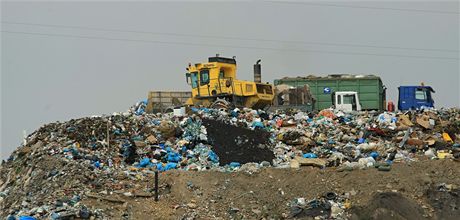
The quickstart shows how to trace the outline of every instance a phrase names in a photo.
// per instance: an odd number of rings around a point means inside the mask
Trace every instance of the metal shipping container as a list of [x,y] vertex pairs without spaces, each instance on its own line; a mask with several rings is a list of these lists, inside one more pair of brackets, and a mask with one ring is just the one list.
[[315,109],[319,110],[331,107],[333,105],[331,96],[333,92],[342,91],[353,91],[358,92],[360,102],[363,110],[377,110],[381,111],[385,109],[386,103],[386,87],[384,86],[380,77],[373,75],[362,75],[340,74],[335,74],[324,77],[311,76],[305,77],[287,77],[280,79],[274,80],[274,85],[286,84],[295,87],[307,84],[310,86],[310,90],[313,96],[316,100]]

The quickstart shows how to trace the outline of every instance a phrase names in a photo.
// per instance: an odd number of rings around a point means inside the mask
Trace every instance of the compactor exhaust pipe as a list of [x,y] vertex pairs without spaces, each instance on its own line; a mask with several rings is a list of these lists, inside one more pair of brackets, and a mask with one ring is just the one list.
[[259,59],[256,63],[255,65],[254,63],[254,82],[259,83],[261,83],[261,63],[260,65],[261,60]]

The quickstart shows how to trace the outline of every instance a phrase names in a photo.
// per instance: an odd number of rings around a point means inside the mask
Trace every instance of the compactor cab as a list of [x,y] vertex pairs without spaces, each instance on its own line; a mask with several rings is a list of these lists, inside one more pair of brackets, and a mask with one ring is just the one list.
[[249,81],[238,80],[236,76],[237,67],[235,58],[228,58],[216,56],[210,57],[207,63],[188,64],[186,78],[187,83],[192,86],[192,97],[189,102],[196,106],[223,108],[227,108],[231,106],[240,107],[248,107],[256,109],[261,109],[271,105],[274,95],[273,85],[268,83],[261,83],[261,72],[260,59],[254,66],[254,74],[255,82]]

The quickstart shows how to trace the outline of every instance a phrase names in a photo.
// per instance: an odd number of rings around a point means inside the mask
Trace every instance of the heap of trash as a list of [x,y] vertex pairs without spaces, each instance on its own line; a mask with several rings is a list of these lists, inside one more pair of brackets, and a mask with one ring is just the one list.
[[102,210],[95,210],[80,204],[81,198],[96,192],[115,191],[127,185],[120,186],[119,180],[140,180],[156,171],[166,171],[174,169],[190,171],[201,171],[212,170],[224,172],[243,171],[251,173],[264,167],[295,168],[302,166],[312,166],[320,168],[335,167],[339,171],[373,168],[389,172],[393,163],[418,161],[420,157],[432,159],[455,159],[460,157],[460,109],[424,109],[419,111],[397,112],[357,112],[347,113],[331,109],[308,113],[295,110],[269,112],[244,108],[230,110],[199,108],[190,108],[185,115],[172,113],[147,114],[144,110],[146,103],[141,101],[125,112],[110,115],[96,116],[46,124],[26,137],[23,144],[0,166],[0,217],[10,216],[12,220],[17,216],[58,219],[66,217],[91,218],[104,218]]
[[349,219],[350,215],[345,210],[350,209],[351,205],[348,194],[338,195],[333,192],[329,192],[324,195],[320,197],[309,200],[305,198],[297,198],[292,201],[289,205],[290,209],[290,215],[287,217],[294,218],[306,218],[308,217],[316,219]]

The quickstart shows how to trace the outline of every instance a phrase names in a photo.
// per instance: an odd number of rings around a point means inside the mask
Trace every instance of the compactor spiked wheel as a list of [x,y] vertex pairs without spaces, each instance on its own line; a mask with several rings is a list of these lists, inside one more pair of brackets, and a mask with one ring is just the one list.
[[212,103],[210,107],[216,109],[223,109],[227,110],[231,107],[231,103],[224,99],[222,99],[218,98],[217,100]]

